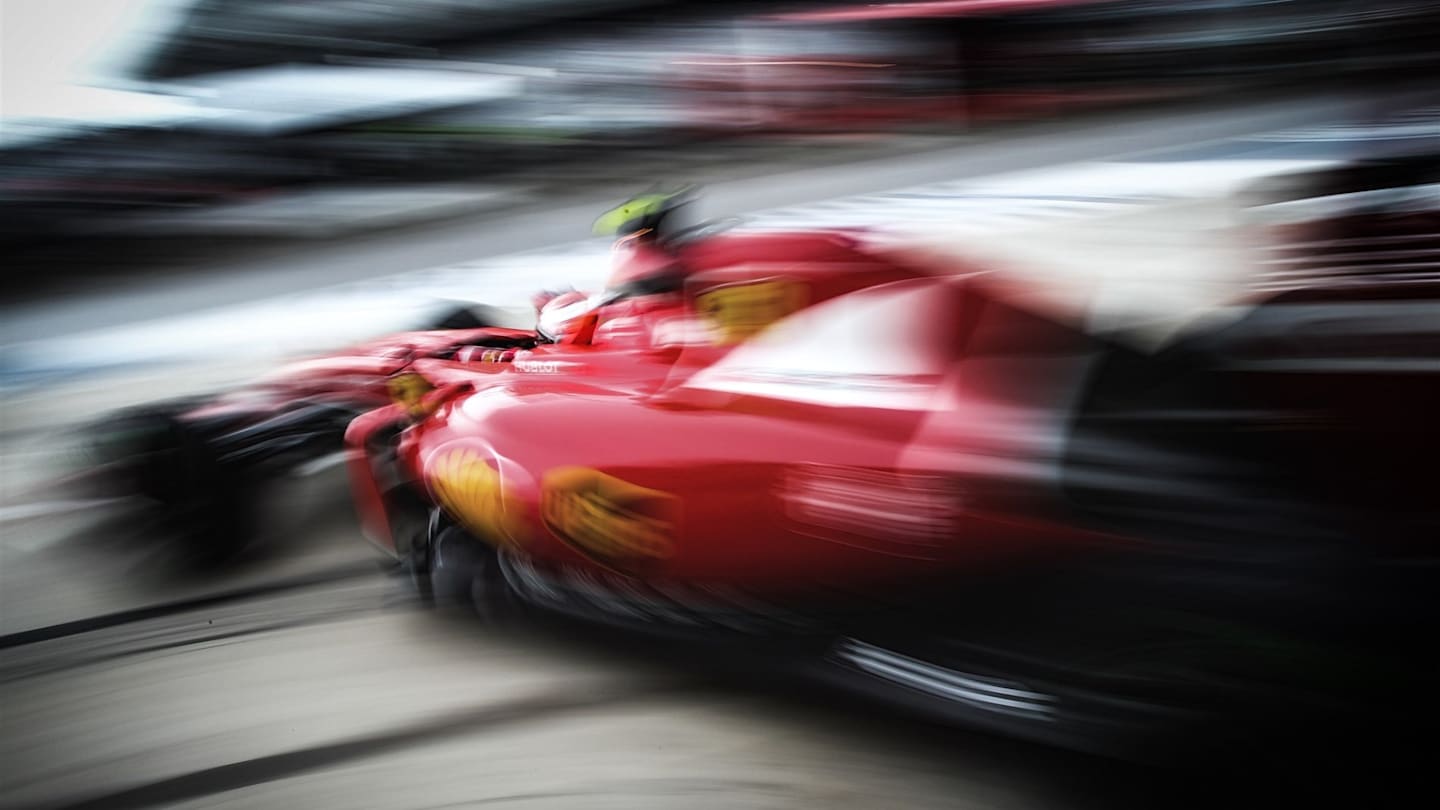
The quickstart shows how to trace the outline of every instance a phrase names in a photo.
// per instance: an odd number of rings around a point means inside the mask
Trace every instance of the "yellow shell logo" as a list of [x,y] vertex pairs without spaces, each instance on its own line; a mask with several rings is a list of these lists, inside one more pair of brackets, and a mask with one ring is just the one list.
[[520,507],[514,498],[507,496],[501,475],[481,453],[466,449],[446,453],[433,464],[428,472],[432,489],[437,499],[447,512],[477,537],[502,545],[518,545],[524,536],[524,522]]
[[800,284],[780,279],[767,279],[758,281],[729,284],[708,289],[696,295],[696,310],[714,329],[722,343],[734,343],[749,338],[774,322],[800,309],[804,305],[805,287]]
[[549,471],[542,480],[542,515],[547,526],[557,537],[596,561],[620,567],[635,561],[667,558],[673,554],[673,534],[679,519],[679,499],[669,493],[639,486],[590,468],[567,467]]

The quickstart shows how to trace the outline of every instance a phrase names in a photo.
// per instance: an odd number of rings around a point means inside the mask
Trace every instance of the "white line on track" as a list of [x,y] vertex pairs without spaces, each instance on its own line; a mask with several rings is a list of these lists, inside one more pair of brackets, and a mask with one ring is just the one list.
[[119,503],[126,499],[120,498],[103,498],[99,499],[74,499],[36,502],[0,507],[0,524],[15,522],[63,514],[67,514],[109,506]]

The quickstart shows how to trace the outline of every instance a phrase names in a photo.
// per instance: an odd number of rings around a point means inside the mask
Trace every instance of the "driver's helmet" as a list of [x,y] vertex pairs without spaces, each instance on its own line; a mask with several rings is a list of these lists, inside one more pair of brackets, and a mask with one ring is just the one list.
[[548,340],[559,343],[569,342],[584,329],[586,317],[596,308],[590,296],[577,291],[566,291],[550,297],[540,305],[537,320],[537,331]]
[[676,189],[648,191],[630,199],[600,217],[594,224],[594,233],[616,235],[615,265],[606,288],[613,291],[624,289],[634,292],[654,292],[676,283],[683,275],[673,250],[678,236],[691,229],[685,217],[689,212],[688,206],[696,199],[696,186],[684,186]]
[[594,232],[599,235],[614,235],[618,238],[635,238],[662,243],[686,228],[686,224],[679,221],[684,207],[694,202],[697,196],[697,188],[693,185],[686,185],[677,188],[666,190],[655,188],[631,198],[598,218],[594,224]]

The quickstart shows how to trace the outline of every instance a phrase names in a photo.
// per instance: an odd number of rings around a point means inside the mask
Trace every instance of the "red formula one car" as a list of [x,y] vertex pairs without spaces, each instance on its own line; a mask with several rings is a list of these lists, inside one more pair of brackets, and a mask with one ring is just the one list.
[[1395,682],[1394,645],[1366,645],[1398,610],[1433,628],[1433,608],[1374,597],[1395,591],[1337,527],[1357,515],[1302,484],[1284,442],[1250,441],[1257,387],[1224,363],[1265,318],[1145,358],[1083,330],[1063,312],[1036,310],[1025,289],[981,268],[919,259],[851,232],[752,233],[676,226],[689,197],[662,194],[633,199],[601,222],[618,233],[613,279],[601,293],[543,295],[533,331],[481,326],[409,333],[284,370],[275,380],[236,395],[138,415],[125,469],[207,549],[242,537],[251,494],[278,471],[344,443],[354,498],[368,539],[404,563],[424,596],[470,603],[493,615],[536,609],[692,640],[852,688],[938,715],[1049,741],[1133,755],[1154,755],[1159,739],[1243,747],[1251,753],[1303,716],[1352,717],[1377,711],[1372,683]]
[[[1330,582],[1347,561],[1324,528],[1329,508],[1282,484],[1283,469],[1220,437],[1244,421],[1225,390],[1193,391],[1201,378],[1225,380],[1201,348],[1181,346],[1134,375],[1133,354],[1079,328],[1064,313],[1036,311],[1022,288],[976,267],[930,265],[851,233],[667,233],[668,201],[653,210],[626,209],[613,282],[604,293],[550,300],[527,345],[483,347],[445,356],[416,357],[391,382],[395,401],[353,420],[346,433],[352,484],[368,537],[406,563],[423,594],[471,602],[491,614],[532,607],[654,632],[767,649],[764,666],[786,666],[937,714],[1046,740],[1136,755],[1156,752],[1155,735],[1231,745],[1316,708],[1310,677],[1346,660],[1334,603],[1351,592]],[[1274,649],[1302,638],[1312,643],[1314,670],[1276,672]],[[1154,431],[1152,405],[1167,419],[1198,408],[1207,419]]]
[[[1306,727],[1296,718],[1374,719],[1398,707],[1363,685],[1405,660],[1405,644],[1372,644],[1401,611],[1421,626],[1434,627],[1434,606],[1411,604],[1419,579],[1379,576],[1381,537],[1356,537],[1348,528],[1364,509],[1314,482],[1345,480],[1321,463],[1296,464],[1336,438],[1324,429],[1273,441],[1273,424],[1327,413],[1346,435],[1372,430],[1335,398],[1316,398],[1302,413],[1272,390],[1277,378],[1237,372],[1230,360],[1256,339],[1260,316],[1145,359],[1076,326],[1078,318],[1034,308],[1027,290],[974,266],[935,266],[850,233],[668,232],[669,198],[620,208],[615,277],[604,293],[550,300],[530,341],[483,348],[413,359],[391,382],[395,401],[356,418],[346,431],[352,485],[368,537],[407,564],[423,594],[469,601],[491,613],[533,608],[714,643],[727,638],[765,649],[764,666],[786,666],[944,716],[1064,744],[1143,756],[1163,750],[1159,740],[1252,749]],[[1368,673],[1336,687],[1336,672]]]

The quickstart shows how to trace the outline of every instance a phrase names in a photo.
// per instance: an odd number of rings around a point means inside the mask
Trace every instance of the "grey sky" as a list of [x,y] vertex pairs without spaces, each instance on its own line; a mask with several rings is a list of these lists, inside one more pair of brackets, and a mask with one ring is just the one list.
[[112,81],[124,70],[128,57],[153,40],[154,33],[162,27],[171,10],[183,4],[181,0],[0,0],[0,115],[9,118],[34,117],[85,117],[126,112],[127,106],[144,105],[144,99],[102,91],[95,86]]

